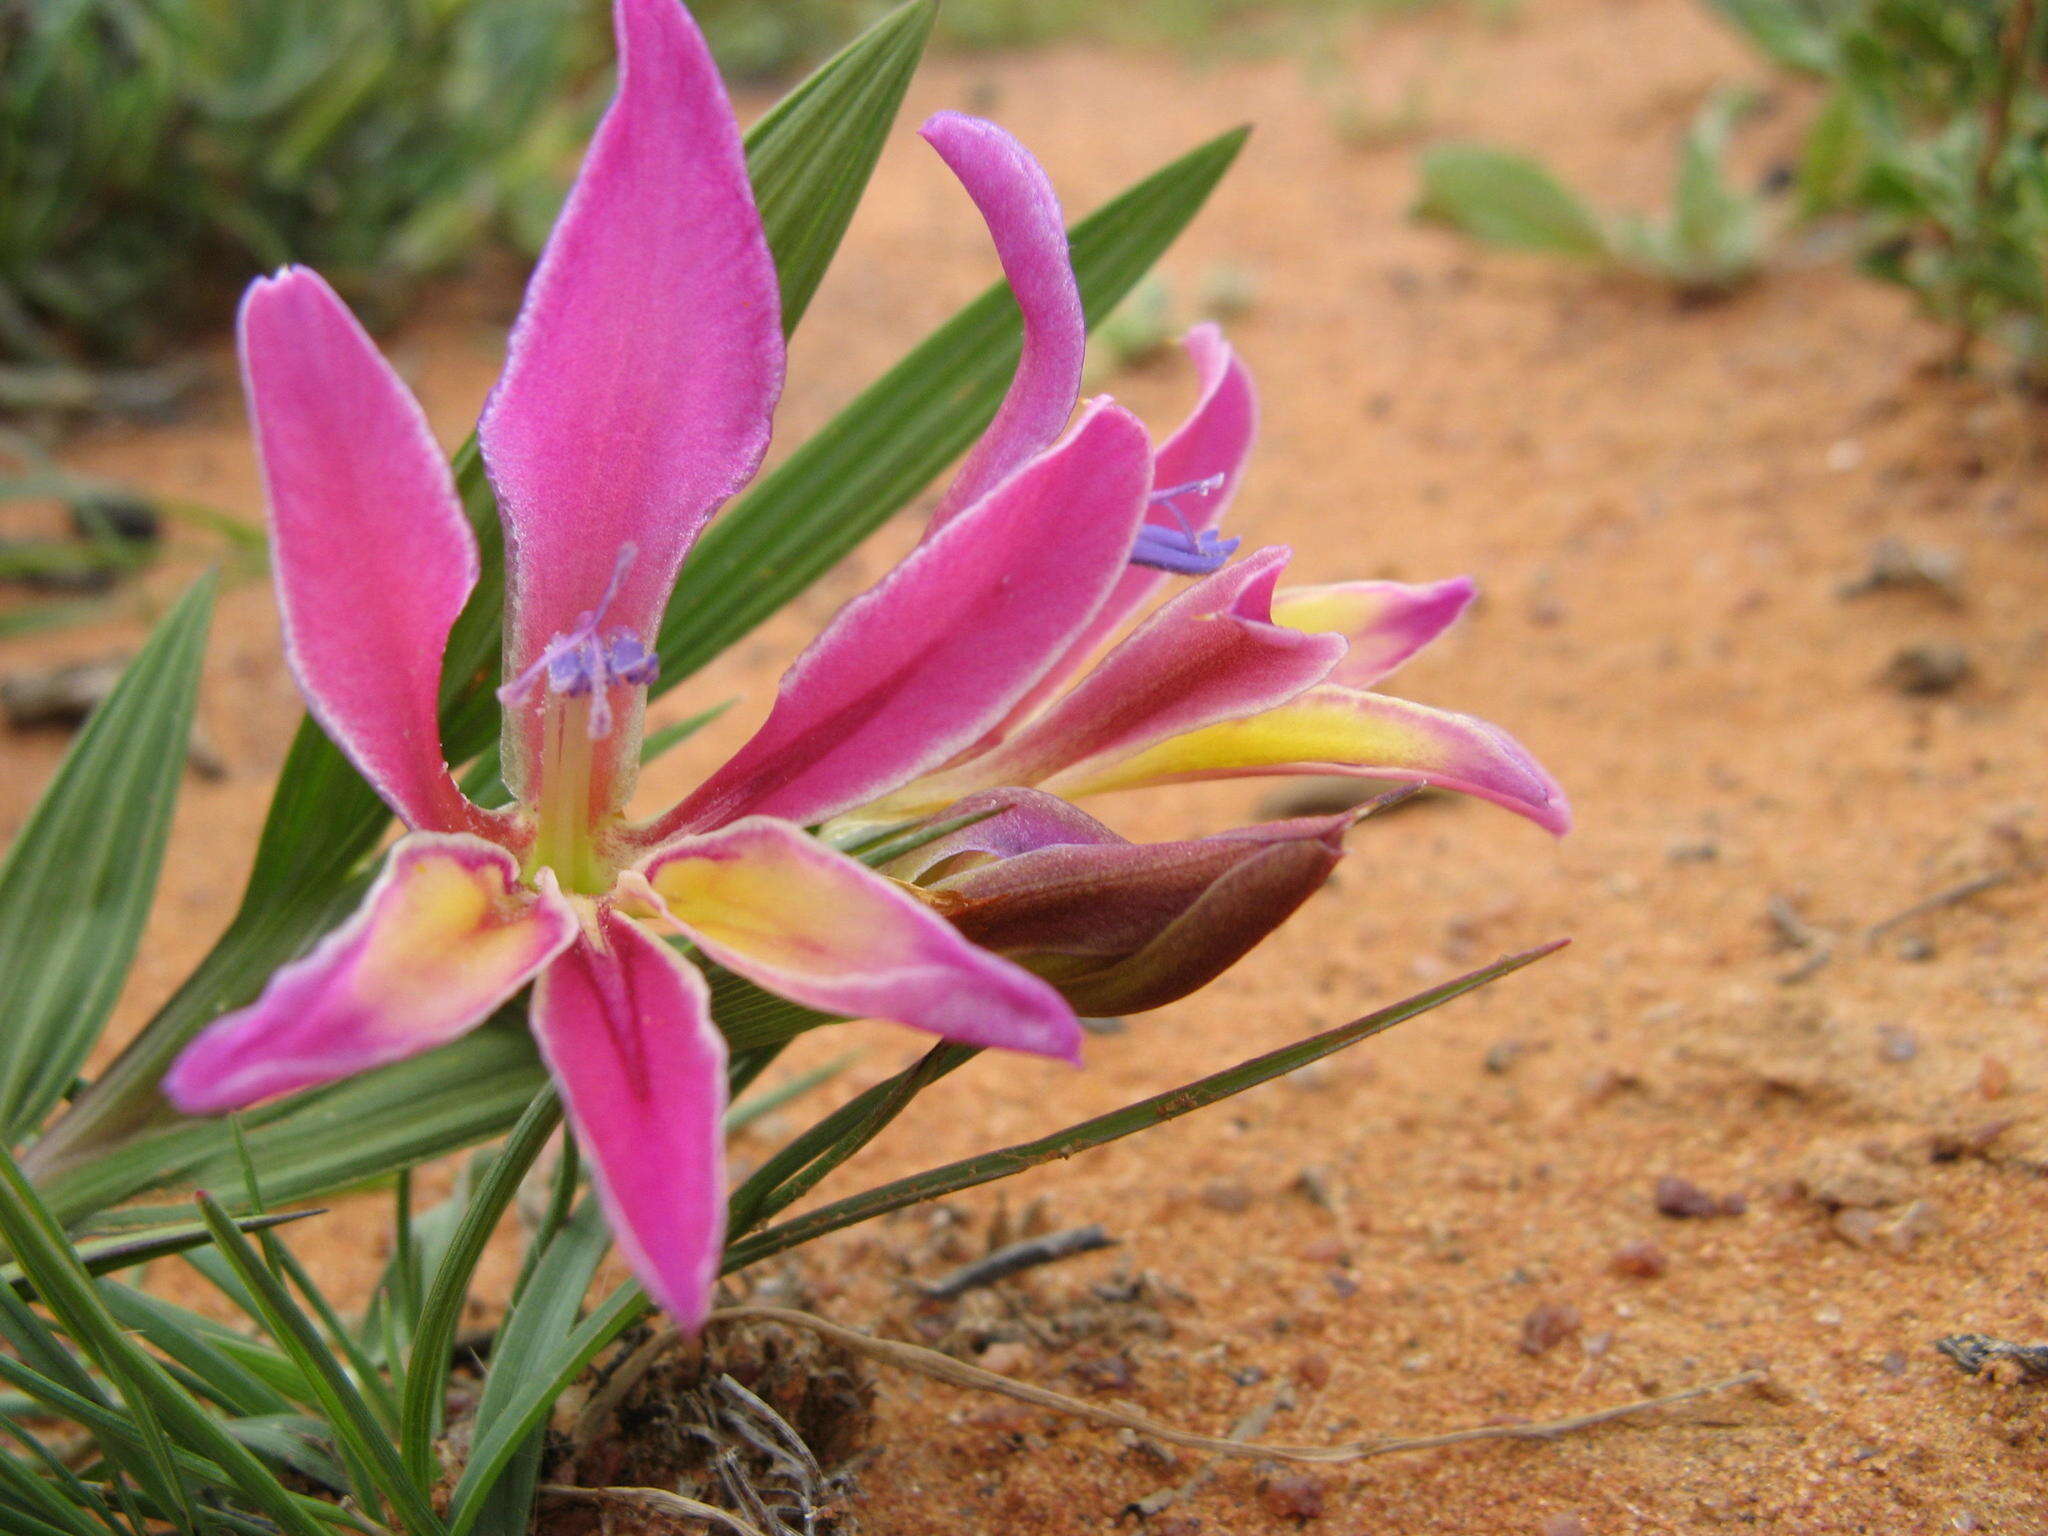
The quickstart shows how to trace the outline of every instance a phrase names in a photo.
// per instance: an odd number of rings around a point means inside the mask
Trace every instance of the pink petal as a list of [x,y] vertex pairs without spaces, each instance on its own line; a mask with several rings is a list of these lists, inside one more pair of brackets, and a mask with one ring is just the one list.
[[1019,142],[995,124],[954,112],[942,112],[929,119],[920,131],[961,181],[987,224],[1023,318],[1022,350],[1012,384],[988,430],[968,455],[931,519],[934,530],[980,499],[1057,439],[1079,398],[1086,345],[1086,321],[1071,262],[1063,214],[1042,167]]
[[1291,551],[1274,545],[1196,582],[1154,613],[1067,693],[996,748],[910,788],[919,805],[944,802],[983,786],[1041,783],[1053,774],[1095,761],[1120,759],[1155,743],[1213,723],[1251,715],[1287,701],[1321,680],[1344,653],[1344,639],[1335,635],[1313,635],[1270,622],[1270,603]]
[[252,284],[241,306],[238,333],[245,387],[271,514],[274,571],[288,660],[313,716],[387,803],[413,828],[485,832],[492,821],[465,801],[446,770],[438,726],[440,671],[448,633],[477,579],[479,558],[446,462],[416,402],[337,295],[310,269],[291,268]]
[[644,878],[677,926],[714,960],[775,993],[829,1013],[891,1020],[963,1043],[1078,1060],[1080,1032],[1072,1011],[1046,983],[971,944],[908,890],[784,823],[755,816],[708,835],[682,838],[647,861]]
[[[625,545],[636,554],[605,621],[651,641],[681,560],[716,507],[751,479],[765,451],[784,366],[777,281],[750,186],[731,106],[700,33],[678,0],[616,0],[620,85],[533,277],[511,340],[505,369],[481,416],[479,435],[509,538],[506,675],[518,675],[550,639],[599,602]],[[507,782],[524,799],[537,746],[537,711],[520,715],[527,730],[508,735]]]
[[974,793],[944,808],[943,818],[965,817],[989,809],[996,813],[933,841],[884,867],[891,878],[921,883],[945,865],[947,874],[1054,845],[1124,845],[1128,841],[1071,803],[1031,788],[1011,786]]
[[1276,622],[1309,632],[1341,634],[1348,639],[1348,650],[1331,675],[1331,681],[1366,689],[1386,677],[1448,629],[1473,601],[1477,590],[1470,578],[1460,577],[1419,586],[1389,581],[1367,581],[1282,589],[1275,594],[1273,613]]
[[1120,573],[1144,507],[1150,456],[1143,428],[1129,413],[1106,401],[1093,406],[1069,437],[925,541],[875,586],[849,603],[785,674],[776,703],[755,737],[675,811],[642,834],[644,847],[756,813],[807,824],[868,801],[945,761],[981,737],[1082,629]]
[[[1220,474],[1224,481],[1213,493],[1176,497],[1173,510],[1159,503],[1148,509],[1147,522],[1176,528],[1175,508],[1194,532],[1218,526],[1233,499],[1257,431],[1257,403],[1249,374],[1215,324],[1202,324],[1183,340],[1198,370],[1202,393],[1190,416],[1158,452],[1152,477],[1155,487],[1164,488],[1201,481]],[[1012,720],[1024,717],[1092,658],[1170,578],[1166,572],[1133,564],[1127,570],[1095,618],[1070,649],[1013,712]]]
[[701,976],[662,942],[608,907],[599,918],[600,947],[585,936],[548,969],[535,988],[531,1017],[535,1035],[562,1095],[572,1127],[592,1166],[594,1183],[620,1250],[652,1298],[687,1332],[704,1322],[722,1256],[725,1211],[722,1119],[726,1096],[726,1053],[723,1038],[710,1019],[708,992]]
[[1397,783],[1420,783],[1473,795],[1517,812],[1558,835],[1570,830],[1571,813],[1562,789],[1530,754],[1506,732],[1484,720],[1375,693],[1325,683],[1277,707],[1246,718],[1218,723],[1157,743],[1116,761],[1097,759],[1046,781],[1047,790],[1073,797],[1164,783],[1263,775],[1338,774]]
[[398,841],[359,910],[305,956],[277,970],[256,1003],[220,1018],[187,1046],[163,1081],[162,1090],[185,1114],[215,1114],[405,1059],[462,1035],[513,995],[576,936],[574,910],[552,890],[537,893],[519,885],[516,861],[497,845],[469,836],[417,832]]

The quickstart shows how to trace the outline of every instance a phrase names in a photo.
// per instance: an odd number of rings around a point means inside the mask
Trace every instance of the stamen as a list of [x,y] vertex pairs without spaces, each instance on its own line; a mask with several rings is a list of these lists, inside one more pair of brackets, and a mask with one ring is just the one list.
[[617,596],[637,551],[629,544],[622,546],[610,580],[596,607],[579,615],[573,627],[553,637],[529,666],[496,691],[501,703],[508,706],[527,703],[544,680],[549,693],[565,697],[590,697],[587,728],[588,739],[598,740],[610,735],[615,720],[608,693],[614,685],[649,686],[658,674],[659,660],[630,629],[619,627],[606,634],[601,633],[604,616]]
[[1165,505],[1178,527],[1148,522],[1141,527],[1130,554],[1130,563],[1183,575],[1208,575],[1222,568],[1242,542],[1239,538],[1224,539],[1211,529],[1194,530],[1174,500],[1183,495],[1208,496],[1222,487],[1227,477],[1220,473],[1202,479],[1153,491],[1148,500]]

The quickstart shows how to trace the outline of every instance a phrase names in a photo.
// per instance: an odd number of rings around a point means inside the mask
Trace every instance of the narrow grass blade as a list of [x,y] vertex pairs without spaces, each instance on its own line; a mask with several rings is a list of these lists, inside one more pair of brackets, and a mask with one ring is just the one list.
[[729,1274],[769,1256],[902,1207],[945,1196],[1145,1130],[1281,1077],[1529,965],[1562,947],[1560,942],[1512,956],[1337,1028],[1265,1054],[1223,1071],[1033,1141],[963,1160],[867,1191],[733,1243],[728,1249],[724,1271]]
[[[473,1428],[477,1444],[489,1443],[501,1418],[517,1403],[525,1383],[547,1376],[551,1359],[573,1333],[582,1298],[612,1241],[601,1210],[592,1199],[579,1208],[551,1242],[499,1334]],[[459,1530],[468,1521],[480,1536],[523,1536],[528,1529],[539,1467],[543,1426],[536,1425],[515,1442],[501,1469],[488,1481],[470,1482],[467,1474],[450,1501],[450,1523]]]
[[725,1116],[724,1128],[728,1136],[736,1135],[764,1117],[817,1089],[837,1077],[859,1058],[859,1052],[848,1052],[743,1102],[733,1104]]
[[512,1133],[479,1180],[445,1252],[430,1277],[405,1375],[400,1410],[400,1448],[411,1477],[425,1486],[433,1477],[433,1443],[438,1432],[457,1325],[478,1263],[488,1241],[525,1177],[561,1120],[561,1105],[552,1087],[534,1096]]
[[222,1256],[254,1300],[254,1314],[276,1343],[293,1359],[313,1387],[323,1415],[346,1458],[359,1461],[379,1493],[400,1516],[410,1536],[440,1536],[444,1528],[432,1506],[429,1490],[411,1479],[377,1417],[315,1325],[218,1204],[202,1192],[196,1202]]
[[[96,1276],[131,1268],[211,1242],[211,1235],[203,1224],[195,1222],[155,1227],[116,1237],[78,1242],[74,1249],[88,1272]],[[246,1233],[265,1230],[325,1213],[319,1210],[306,1210],[239,1218],[239,1224]],[[0,1283],[11,1285],[24,1295],[32,1289],[17,1263],[0,1265]]]
[[[215,1463],[222,1479],[292,1536],[319,1536],[322,1528],[256,1457],[240,1444],[150,1356],[136,1346],[107,1310],[91,1278],[71,1252],[62,1233],[11,1157],[0,1153],[0,1235],[19,1260],[41,1298],[67,1332],[120,1389],[130,1412],[124,1417],[74,1392],[63,1395],[76,1400],[59,1411],[86,1424],[98,1423],[104,1445],[110,1419],[141,1448],[154,1470],[142,1483],[163,1485],[173,1445]],[[15,1363],[0,1355],[0,1372],[18,1389],[47,1402],[54,1385],[40,1374],[7,1370]],[[184,1485],[174,1468],[163,1508],[178,1509],[184,1505]],[[0,1287],[0,1309],[20,1303],[10,1288]]]
[[13,1145],[55,1105],[77,1076],[97,1042],[131,965],[156,884],[184,763],[215,587],[210,575],[197,582],[164,619],[80,734],[16,840],[0,872],[0,1012],[7,1022],[0,1057],[0,1141]]
[[757,122],[747,136],[747,160],[764,224],[773,232],[785,331],[796,329],[845,232],[927,44],[938,9],[936,0],[912,0],[879,21],[784,97]]
[[527,1361],[519,1375],[506,1375],[508,1390],[496,1407],[488,1430],[481,1429],[472,1444],[470,1461],[450,1501],[449,1536],[467,1536],[486,1508],[482,1493],[494,1485],[529,1438],[542,1425],[561,1396],[602,1349],[649,1312],[649,1304],[637,1285],[627,1285],[613,1292],[560,1343]]
[[912,1066],[857,1096],[784,1147],[735,1190],[728,1201],[728,1238],[742,1235],[798,1198],[824,1176],[869,1142],[900,1114],[917,1094],[979,1054],[976,1048],[942,1042]]
[[191,1325],[190,1314],[148,1293],[118,1284],[106,1284],[100,1291],[113,1318],[203,1383],[208,1397],[227,1413],[242,1417],[295,1413],[296,1404],[273,1385],[216,1347],[203,1330]]

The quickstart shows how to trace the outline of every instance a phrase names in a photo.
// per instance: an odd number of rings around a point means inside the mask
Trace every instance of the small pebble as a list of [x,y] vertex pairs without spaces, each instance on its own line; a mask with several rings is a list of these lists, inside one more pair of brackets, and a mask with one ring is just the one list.
[[1884,1025],[1878,1029],[1878,1053],[1882,1061],[1893,1064],[1903,1064],[1916,1059],[1919,1049],[1917,1038],[1910,1030],[1898,1025]]
[[1253,1191],[1243,1183],[1231,1181],[1215,1181],[1205,1186],[1200,1193],[1201,1203],[1211,1209],[1228,1214],[1241,1214],[1250,1208],[1253,1202]]
[[1576,1308],[1567,1303],[1546,1302],[1537,1304],[1525,1317],[1521,1325],[1519,1347],[1523,1353],[1534,1356],[1542,1354],[1581,1331],[1582,1320]]
[[1508,1073],[1525,1048],[1520,1041],[1504,1040],[1492,1045],[1485,1054],[1483,1064],[1486,1072],[1498,1075]]
[[1689,1181],[1671,1174],[1659,1177],[1655,1187],[1654,1204],[1659,1213],[1672,1218],[1705,1218],[1723,1214],[1722,1203]]
[[1614,1274],[1626,1278],[1646,1280],[1661,1277],[1668,1268],[1668,1259],[1660,1247],[1648,1238],[1636,1238],[1622,1244],[1611,1257],[1609,1267]]
[[1986,1056],[1983,1060],[1977,1082],[1977,1090],[1980,1096],[1988,1100],[2002,1099],[2009,1091],[2012,1085],[2012,1071],[2000,1057]]
[[1935,959],[1937,951],[1932,941],[1922,936],[1910,935],[1900,939],[1895,946],[1895,952],[1902,961],[1913,963],[1921,963]]
[[1883,680],[1898,692],[1913,696],[1934,696],[1950,692],[1967,680],[1973,669],[1968,653],[1959,645],[1941,642],[1927,642],[1904,647],[1896,652],[1884,671]]
[[1260,1486],[1260,1500],[1266,1511],[1275,1517],[1305,1522],[1317,1519],[1325,1512],[1326,1498],[1323,1479],[1301,1470],[1273,1475]]
[[1293,1375],[1298,1384],[1311,1391],[1318,1391],[1327,1386],[1331,1378],[1333,1368],[1327,1355],[1316,1353],[1304,1355],[1297,1360],[1293,1367]]

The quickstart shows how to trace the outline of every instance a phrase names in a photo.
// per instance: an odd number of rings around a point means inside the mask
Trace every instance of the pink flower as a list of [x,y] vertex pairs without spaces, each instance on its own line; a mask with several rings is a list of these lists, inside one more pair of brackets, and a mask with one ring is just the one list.
[[[676,0],[617,0],[621,83],[532,282],[478,433],[505,520],[508,581],[503,762],[514,805],[485,810],[457,790],[438,741],[437,706],[445,640],[478,577],[478,556],[449,472],[417,405],[329,286],[297,268],[253,285],[239,319],[245,381],[271,509],[277,585],[289,661],[313,714],[408,826],[356,915],[187,1047],[163,1085],[183,1111],[214,1114],[401,1059],[459,1036],[531,981],[531,1021],[624,1252],[651,1293],[687,1328],[702,1318],[722,1250],[724,1053],[701,975],[649,928],[685,935],[701,954],[782,995],[829,1013],[891,1019],[958,1041],[1074,1059],[1081,1038],[1071,1009],[1044,980],[971,944],[909,890],[805,834],[804,826],[936,766],[987,731],[1081,630],[1121,574],[1145,509],[1151,455],[1141,425],[1112,404],[1095,407],[1062,444],[972,496],[798,667],[827,717],[804,735],[802,770],[748,767],[686,825],[636,827],[626,820],[656,627],[680,564],[712,512],[755,473],[765,450],[784,365],[776,281],[728,100],[695,26]],[[959,151],[970,175],[988,153],[1021,154],[990,130]]]
[[[787,672],[767,721],[683,803],[645,823],[627,819],[657,626],[682,561],[711,514],[757,471],[784,367],[776,281],[728,100],[695,26],[676,0],[616,0],[621,82],[531,284],[478,432],[507,535],[503,767],[512,805],[478,808],[456,788],[438,740],[438,703],[446,638],[478,577],[478,555],[451,478],[418,406],[326,283],[300,268],[254,284],[239,319],[245,382],[268,494],[287,655],[312,714],[408,826],[357,914],[191,1043],[162,1086],[185,1112],[213,1114],[389,1063],[454,1039],[532,982],[531,1021],[623,1251],[654,1298],[690,1328],[703,1318],[722,1248],[724,1052],[701,975],[658,931],[779,995],[830,1014],[891,1019],[953,1040],[1074,1059],[1080,1039],[1072,1008],[1041,976],[964,938],[931,895],[874,872],[805,832],[921,818],[983,788],[1032,785],[1058,796],[1221,772],[1337,771],[1439,783],[1494,799],[1561,831],[1563,796],[1520,747],[1491,726],[1365,690],[1454,617],[1470,590],[1365,584],[1275,596],[1285,550],[1225,564],[1236,545],[1214,531],[1252,439],[1250,381],[1213,330],[1190,338],[1205,388],[1195,414],[1156,452],[1141,423],[1110,400],[1077,404],[1085,329],[1057,202],[1037,163],[993,124],[941,113],[923,131],[979,205],[1027,321],[1018,376],[913,553],[836,617]],[[1168,933],[1137,907],[1196,903],[1245,859],[1203,846],[1188,879],[1164,882],[1158,858],[1101,876],[1132,954]],[[1153,998],[1257,938],[1243,908],[1204,928],[1197,962],[1171,963],[1172,940],[1123,976]],[[1262,833],[1293,873],[1262,898],[1269,928],[1334,853],[1334,828]],[[1061,914],[1022,908],[987,881],[962,885],[1030,958]],[[1066,686],[1172,574],[1207,574],[1159,609],[1069,690]]]

